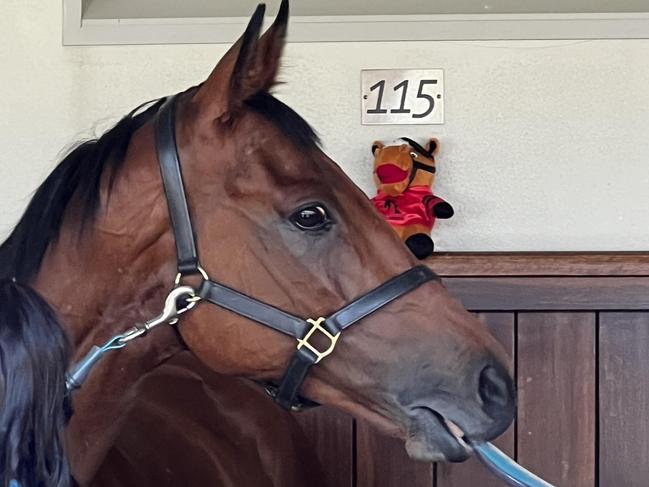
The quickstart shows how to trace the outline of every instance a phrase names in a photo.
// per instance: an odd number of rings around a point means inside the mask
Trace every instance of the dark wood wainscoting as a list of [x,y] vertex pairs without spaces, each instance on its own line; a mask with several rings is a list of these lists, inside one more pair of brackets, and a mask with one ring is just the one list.
[[[649,487],[649,253],[609,253],[601,254],[561,253],[539,254],[516,253],[512,254],[438,254],[427,263],[443,277],[447,288],[469,309],[477,313],[510,352],[518,388],[518,418],[514,425],[496,443],[520,462],[559,487]],[[401,443],[378,434],[365,425],[341,414],[323,409],[304,413],[300,419],[331,476],[332,487],[494,487],[502,485],[473,460],[459,465],[427,465],[409,461]]]

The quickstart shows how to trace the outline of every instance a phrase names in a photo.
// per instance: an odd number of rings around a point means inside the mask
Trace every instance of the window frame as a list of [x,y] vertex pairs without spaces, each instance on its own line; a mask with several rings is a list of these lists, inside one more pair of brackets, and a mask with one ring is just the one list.
[[[583,39],[649,39],[649,12],[617,13],[506,14],[391,15],[292,17],[288,41],[299,42],[397,41],[486,40]],[[249,19],[245,17],[202,18],[84,19],[82,15],[82,0],[63,0],[63,44],[68,46],[85,45],[231,43],[239,37]]]

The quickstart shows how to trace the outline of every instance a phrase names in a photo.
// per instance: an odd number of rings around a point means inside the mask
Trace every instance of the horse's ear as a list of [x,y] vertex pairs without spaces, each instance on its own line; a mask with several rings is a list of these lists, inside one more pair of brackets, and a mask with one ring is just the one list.
[[209,77],[194,96],[193,100],[198,106],[200,112],[205,113],[212,119],[225,119],[240,108],[245,101],[260,92],[268,91],[274,83],[280,64],[280,60],[285,40],[289,13],[288,0],[283,0],[280,7],[276,20],[266,33],[260,39],[260,34],[265,12],[265,4],[258,5],[243,35],[231,48],[220,61]]
[[372,154],[375,155],[376,151],[383,148],[384,146],[384,144],[380,141],[376,141],[372,143],[371,151],[372,149]]
[[289,4],[288,0],[282,0],[276,19],[266,33],[264,33],[259,42],[259,60],[262,64],[262,68],[260,72],[260,87],[258,91],[267,91],[271,89],[276,82],[276,78],[281,64],[280,62],[284,46],[285,46],[289,15]]
[[436,138],[431,138],[427,144],[426,146],[426,150],[435,157],[438,154],[440,146],[440,141]]
[[265,12],[265,4],[259,4],[254,12],[244,33],[222,58],[207,79],[201,86],[193,98],[201,114],[207,116],[212,120],[222,118],[234,109],[246,98],[242,98],[242,93],[250,91],[248,79],[255,76],[259,37]]

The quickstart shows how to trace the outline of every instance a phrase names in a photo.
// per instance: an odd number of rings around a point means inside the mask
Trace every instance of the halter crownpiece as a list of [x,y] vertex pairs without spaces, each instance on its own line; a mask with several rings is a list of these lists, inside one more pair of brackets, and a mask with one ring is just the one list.
[[[427,282],[440,279],[433,271],[424,266],[417,266],[391,279],[364,295],[358,298],[330,316],[304,319],[279,309],[210,279],[199,263],[197,248],[182,176],[182,170],[176,142],[175,111],[176,95],[167,99],[161,107],[154,122],[156,146],[171,223],[175,238],[179,274],[176,283],[184,276],[201,275],[203,279],[197,294],[204,300],[297,339],[297,350],[290,362],[278,387],[270,386],[266,389],[279,405],[287,409],[301,409],[302,405],[312,402],[298,400],[299,390],[311,367],[333,352],[342,331],[396,299],[412,291]],[[323,350],[313,344],[312,339],[317,333],[328,340],[328,346]]]

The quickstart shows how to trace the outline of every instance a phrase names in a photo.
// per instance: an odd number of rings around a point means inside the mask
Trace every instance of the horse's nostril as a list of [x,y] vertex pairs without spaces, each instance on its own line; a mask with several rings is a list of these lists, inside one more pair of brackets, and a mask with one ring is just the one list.
[[484,367],[480,372],[478,389],[483,411],[491,418],[492,424],[481,436],[475,438],[489,441],[503,433],[511,423],[514,418],[516,406],[514,384],[509,374],[504,367],[496,364]]
[[483,410],[492,417],[501,416],[503,408],[511,407],[513,400],[513,386],[509,375],[504,371],[492,366],[487,366],[481,371],[479,381],[479,395],[483,402]]

